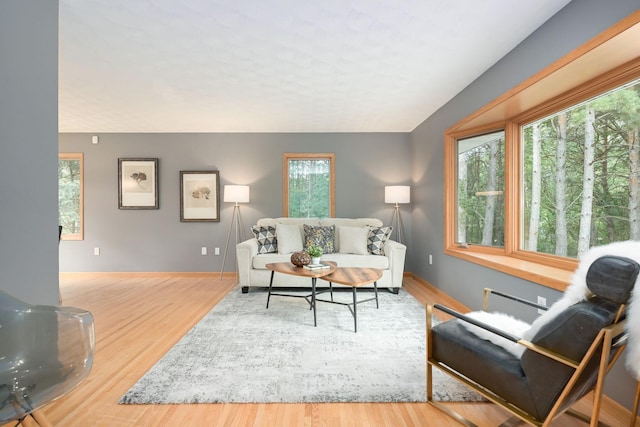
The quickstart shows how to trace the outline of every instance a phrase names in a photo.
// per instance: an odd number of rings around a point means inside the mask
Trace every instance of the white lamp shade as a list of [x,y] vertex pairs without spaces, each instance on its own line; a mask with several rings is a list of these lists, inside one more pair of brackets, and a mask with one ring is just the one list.
[[385,186],[385,203],[410,203],[410,186]]
[[250,187],[243,185],[224,185],[224,195],[223,200],[224,202],[243,203],[248,203],[250,200]]

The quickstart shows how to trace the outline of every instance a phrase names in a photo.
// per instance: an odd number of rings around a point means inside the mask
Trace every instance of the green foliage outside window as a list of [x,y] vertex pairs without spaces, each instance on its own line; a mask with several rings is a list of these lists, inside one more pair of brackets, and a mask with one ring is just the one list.
[[[640,240],[640,79],[521,127],[521,187],[518,201],[520,208],[520,236],[519,249],[529,251],[572,258],[577,258],[591,247],[626,240]],[[498,247],[504,246],[504,196],[505,145],[504,130],[490,134],[458,139],[457,182],[457,242]]]
[[562,256],[577,257],[590,247],[628,239],[640,240],[640,143],[639,139],[640,119],[640,81],[636,81],[568,109],[523,127],[523,199],[522,243],[523,249]]
[[330,159],[290,159],[288,162],[288,185],[289,217],[307,218],[316,217],[330,217]]
[[457,242],[461,243],[500,247],[504,247],[504,219],[505,211],[503,191],[504,187],[505,136],[503,131],[458,140],[458,201]]
[[73,158],[69,155],[59,157],[58,176],[59,225],[63,227],[62,232],[63,238],[66,236],[73,236],[81,238],[82,230],[82,161],[81,157]]

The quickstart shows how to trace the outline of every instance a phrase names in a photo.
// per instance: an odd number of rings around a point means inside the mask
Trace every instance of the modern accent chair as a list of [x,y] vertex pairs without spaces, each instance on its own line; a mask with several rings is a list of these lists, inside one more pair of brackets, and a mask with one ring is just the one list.
[[[427,306],[427,401],[465,425],[475,425],[452,410],[449,405],[432,401],[432,368],[440,369],[528,424],[536,426],[548,426],[554,418],[565,412],[579,417],[588,422],[590,418],[569,409],[574,403],[594,389],[594,398],[591,425],[597,425],[605,376],[621,354],[626,345],[625,322],[625,309],[640,271],[640,264],[630,259],[618,256],[606,256],[596,259],[589,267],[585,280],[590,295],[564,309],[541,326],[529,341],[440,305]],[[498,345],[471,331],[461,323],[467,322],[504,339],[508,345],[523,346],[520,357],[502,345]],[[537,308],[543,308],[532,302],[485,288],[483,310],[488,311],[488,295],[494,295]],[[431,317],[434,309],[455,317],[432,327]]]
[[71,307],[59,307],[28,304],[0,290],[0,425],[10,421],[17,421],[16,426],[27,422],[27,418],[41,426],[51,425],[39,409],[48,403],[60,397],[72,389],[88,376],[92,365],[95,346],[95,340],[93,316],[89,312]]

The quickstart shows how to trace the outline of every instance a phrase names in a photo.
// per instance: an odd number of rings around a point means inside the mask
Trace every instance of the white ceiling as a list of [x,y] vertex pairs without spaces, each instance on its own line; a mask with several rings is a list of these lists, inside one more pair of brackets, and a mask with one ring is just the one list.
[[410,132],[570,1],[562,0],[179,0],[60,0],[60,38],[59,131],[68,132]]

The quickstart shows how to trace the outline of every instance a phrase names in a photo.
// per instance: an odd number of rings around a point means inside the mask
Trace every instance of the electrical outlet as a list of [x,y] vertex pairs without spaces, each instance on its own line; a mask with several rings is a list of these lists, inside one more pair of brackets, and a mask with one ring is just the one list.
[[202,247],[201,250],[201,255],[206,256],[207,254],[207,247]]
[[216,255],[220,255],[220,248],[218,247],[217,246],[214,250],[214,254]]
[[[537,298],[537,303],[546,307],[547,302],[545,297],[539,296]],[[542,314],[545,313],[546,310],[540,309],[538,309],[538,314]]]
[[100,254],[100,249],[99,247],[95,247],[94,250],[94,254],[95,256],[99,256]]
[[430,253],[428,258],[429,260],[429,265],[432,265],[433,263],[432,253],[431,255]]

